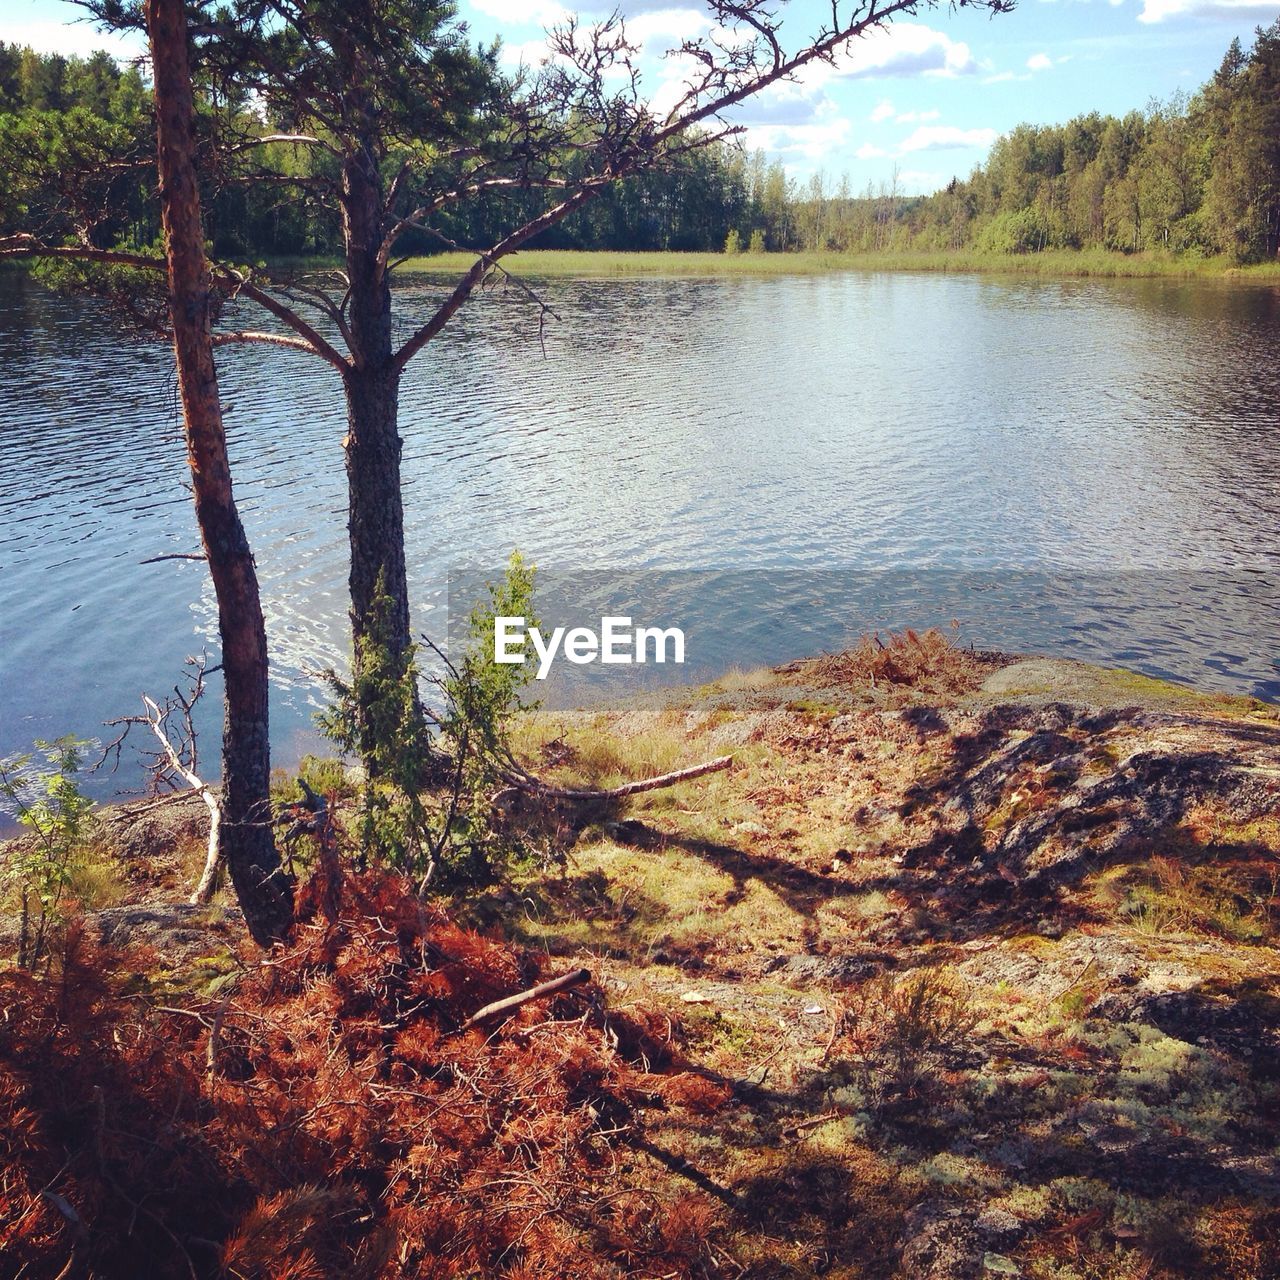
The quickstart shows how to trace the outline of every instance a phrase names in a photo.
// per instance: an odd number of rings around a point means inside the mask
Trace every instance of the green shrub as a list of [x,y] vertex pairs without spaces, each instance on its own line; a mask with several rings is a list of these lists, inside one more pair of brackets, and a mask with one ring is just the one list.
[[361,866],[375,860],[438,887],[477,882],[490,874],[498,842],[491,823],[492,795],[512,760],[508,733],[514,716],[537,707],[522,696],[533,669],[525,664],[497,664],[493,657],[493,619],[497,616],[524,616],[531,627],[537,625],[532,602],[535,570],[514,552],[502,582],[488,585],[487,598],[470,611],[465,649],[437,683],[445,702],[439,713],[423,712],[415,649],[395,658],[388,643],[391,602],[380,589],[375,598],[372,624],[361,642],[358,673],[349,684],[329,672],[335,703],[318,717],[323,732],[345,752],[359,755],[366,769],[357,797],[355,830]]
[[539,625],[534,608],[535,567],[526,563],[518,551],[512,553],[502,581],[487,585],[487,599],[477,603],[469,613],[465,648],[440,683],[446,704],[436,720],[441,733],[453,750],[453,765],[447,803],[439,817],[433,870],[443,874],[444,880],[472,879],[490,868],[499,842],[492,826],[492,793],[505,784],[514,761],[510,745],[512,722],[520,714],[538,709],[539,702],[526,700],[525,693],[534,669],[528,664],[498,664],[494,659],[494,618],[523,616],[529,629]]
[[442,727],[452,736],[459,734],[491,754],[509,755],[508,735],[512,719],[519,713],[537,709],[538,702],[526,702],[523,697],[534,669],[527,663],[500,664],[494,661],[494,620],[498,617],[524,617],[528,629],[538,626],[533,603],[536,569],[517,552],[512,553],[502,582],[486,585],[487,599],[474,605],[468,617],[466,648],[442,684],[448,705],[441,719]]
[[76,778],[86,744],[67,735],[52,742],[36,741],[34,753],[24,753],[0,762],[0,799],[31,834],[27,839],[13,842],[0,874],[17,893],[20,903],[20,929],[17,961],[20,968],[32,968],[44,954],[50,928],[60,919],[60,909],[73,879],[73,859],[84,847],[92,802],[81,792]]
[[1026,208],[1016,211],[1007,211],[999,214],[983,228],[978,240],[978,247],[982,252],[1005,254],[1024,254],[1043,251],[1051,243],[1051,230],[1047,216],[1039,208]]
[[398,655],[392,647],[392,603],[380,578],[375,590],[368,628],[358,643],[356,673],[349,684],[330,671],[327,676],[334,695],[334,704],[317,717],[322,732],[345,752],[358,756],[366,768],[357,803],[356,833],[361,865],[375,857],[408,874],[424,870],[430,845],[427,789],[433,763],[429,728],[421,706],[415,648],[411,646]]

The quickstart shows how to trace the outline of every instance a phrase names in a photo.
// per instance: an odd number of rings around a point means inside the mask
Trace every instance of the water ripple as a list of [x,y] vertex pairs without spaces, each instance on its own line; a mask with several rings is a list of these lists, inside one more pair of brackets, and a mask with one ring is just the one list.
[[[1280,694],[1275,617],[1259,605],[1280,578],[1280,291],[1207,282],[1107,282],[852,274],[815,278],[552,282],[545,292],[563,321],[547,329],[544,355],[533,314],[510,296],[483,296],[412,367],[402,394],[407,540],[420,624],[441,635],[444,581],[452,568],[492,569],[515,545],[549,568],[959,570],[1161,574],[1217,583],[1219,595],[1137,615],[1120,603],[1057,618],[1043,643],[1237,691]],[[67,729],[87,733],[173,679],[186,653],[215,645],[216,608],[198,564],[139,561],[196,547],[170,358],[164,350],[119,345],[110,318],[9,272],[0,279],[0,753]],[[237,488],[259,566],[272,646],[275,727],[282,745],[305,742],[323,668],[342,664],[346,649],[345,419],[337,379],[319,363],[259,348],[224,355],[222,375]],[[1003,592],[973,624],[991,644],[1008,637],[1037,602]],[[405,312],[425,313],[442,289],[428,280],[403,287]],[[796,601],[783,651],[817,642]]]

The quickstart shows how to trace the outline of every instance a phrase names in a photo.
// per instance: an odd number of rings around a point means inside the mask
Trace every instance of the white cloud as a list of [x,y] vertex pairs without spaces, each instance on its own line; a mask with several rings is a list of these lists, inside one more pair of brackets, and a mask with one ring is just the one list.
[[861,160],[865,160],[884,157],[888,154],[885,150],[871,143],[865,143],[858,148],[855,153],[856,157]]
[[839,109],[822,88],[793,82],[777,82],[729,110],[727,115],[735,123],[767,125],[799,125],[808,123],[819,117],[835,113]]
[[972,147],[988,148],[998,136],[996,129],[988,128],[962,129],[955,126],[930,125],[917,127],[901,144],[899,150],[900,154],[922,151]]
[[628,39],[643,46],[661,44],[664,49],[680,45],[683,41],[695,38],[707,32],[712,24],[706,12],[694,9],[662,8],[626,17],[626,30]]
[[1185,17],[1206,17],[1236,20],[1254,20],[1263,21],[1275,17],[1275,3],[1260,3],[1256,0],[1143,0],[1143,7],[1138,16],[1139,21],[1149,24],[1158,23],[1170,18]]
[[698,15],[706,21],[705,7],[699,3],[681,4],[672,0],[618,0],[583,0],[574,6],[583,15],[590,15],[592,22],[618,11],[629,22],[638,16],[679,11]]
[[1046,54],[1042,52],[1033,55],[1027,59],[1026,65],[1029,70],[1033,71],[1037,71],[1050,69],[1053,65],[1053,60]]
[[6,19],[0,30],[0,40],[19,46],[29,46],[40,52],[83,57],[99,50],[105,50],[117,59],[133,59],[146,53],[146,39],[139,33],[122,35],[102,31],[89,21],[15,20]]
[[551,59],[552,53],[548,41],[536,39],[519,43],[503,44],[501,51],[501,60],[513,67],[523,64],[527,67],[535,69]]
[[820,77],[829,73],[844,78],[909,77],[923,75],[950,77],[975,73],[979,68],[967,44],[953,40],[944,33],[919,23],[899,22],[888,27],[876,29],[866,36],[853,42],[832,69],[825,64],[810,64],[815,69],[809,74]]
[[663,78],[648,99],[650,108],[659,119],[664,118],[687,92],[687,81],[696,71],[696,63],[685,55],[674,55],[663,62]]
[[845,143],[851,128],[850,122],[844,117],[836,117],[823,122],[795,126],[783,125],[759,125],[749,127],[746,134],[746,144],[749,149],[759,148],[786,158],[819,161],[830,158],[830,153]]
[[602,0],[587,0],[583,3],[566,6],[555,0],[467,0],[471,8],[495,20],[502,27],[536,27],[547,29],[563,24],[573,10],[579,11],[584,28],[604,21],[617,9],[625,21],[628,38],[639,45],[661,45],[663,50],[706,33],[713,25],[706,10],[698,6],[682,5],[671,0],[627,0],[618,6]]
[[881,99],[871,113],[869,118],[872,122],[877,123],[881,122],[893,116],[895,112],[895,108],[890,100],[886,99]]

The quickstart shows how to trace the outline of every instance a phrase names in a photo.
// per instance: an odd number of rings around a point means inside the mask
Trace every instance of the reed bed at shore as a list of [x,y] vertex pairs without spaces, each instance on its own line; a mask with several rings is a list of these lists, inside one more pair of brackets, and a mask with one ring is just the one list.
[[[984,254],[971,251],[870,253],[804,252],[735,254],[621,251],[532,250],[511,255],[505,262],[515,273],[535,278],[691,277],[813,275],[853,271],[908,271],[1027,275],[1040,277],[1233,279],[1259,283],[1280,283],[1280,261],[1242,266],[1223,258],[1197,258],[1150,254],[1127,254],[1105,251],[1048,251],[1026,255]],[[475,260],[474,255],[455,252],[407,260],[398,270],[407,274],[462,274]]]

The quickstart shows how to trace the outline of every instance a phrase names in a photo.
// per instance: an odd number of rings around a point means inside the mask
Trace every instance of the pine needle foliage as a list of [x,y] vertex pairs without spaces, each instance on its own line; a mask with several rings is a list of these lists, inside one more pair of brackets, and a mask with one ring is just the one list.
[[246,970],[235,986],[177,1009],[145,998],[134,977],[148,960],[95,947],[76,925],[68,930],[46,978],[10,970],[0,979],[0,1156],[0,1273],[38,1280],[75,1272],[110,1280],[194,1274],[255,1280],[339,1276],[368,1280],[477,1276],[702,1275],[720,1215],[714,1202],[667,1195],[620,1177],[619,1145],[642,1129],[641,1106],[664,1094],[672,1107],[686,1094],[705,1112],[728,1095],[692,1083],[671,1049],[669,1023],[656,1015],[607,1011],[602,991],[590,985],[531,1003],[468,1030],[464,1024],[481,1007],[548,977],[535,957],[456,925],[442,907],[421,902],[411,881],[372,871],[345,884],[341,920],[325,918],[322,884],[303,887],[294,947]]

